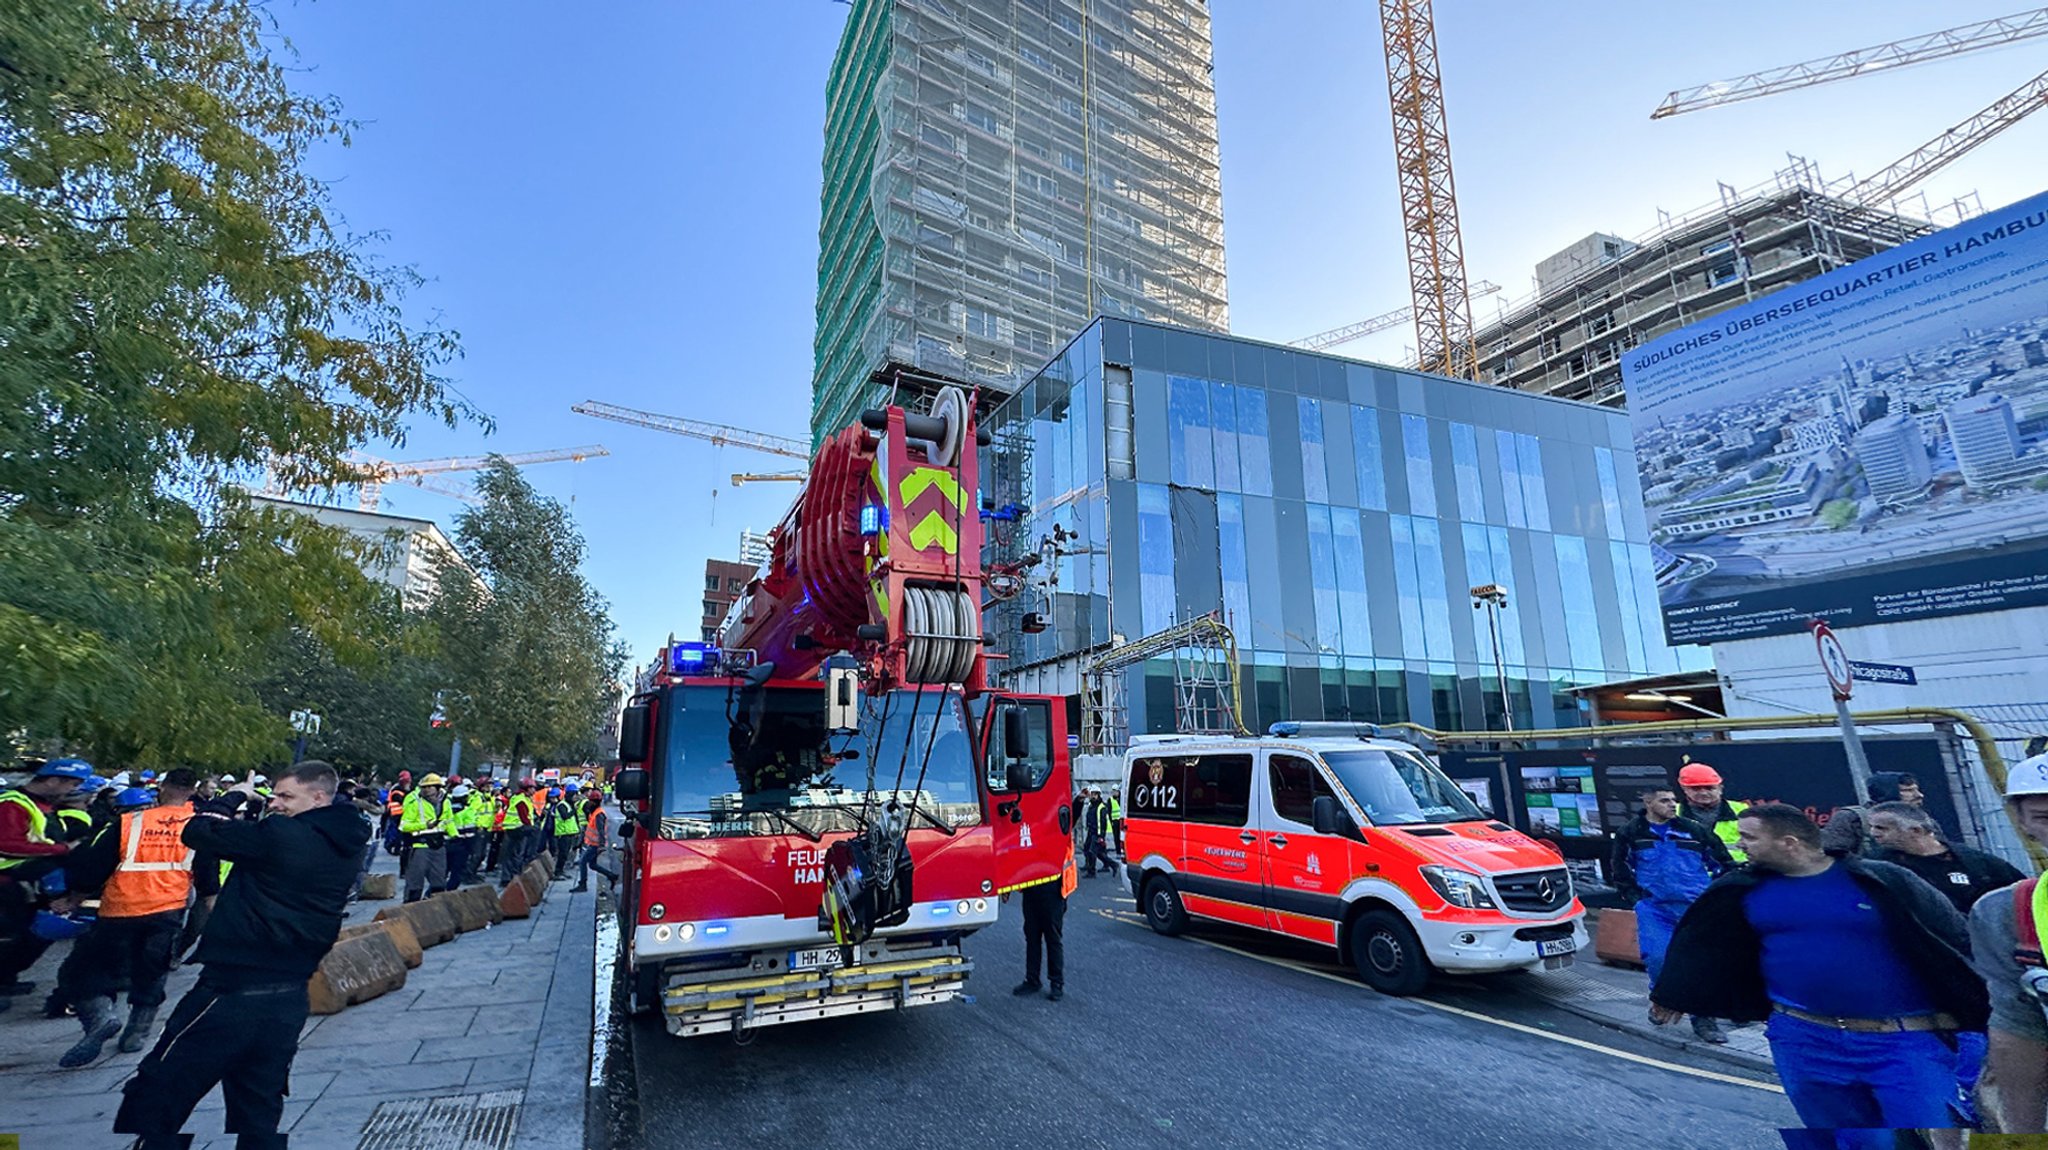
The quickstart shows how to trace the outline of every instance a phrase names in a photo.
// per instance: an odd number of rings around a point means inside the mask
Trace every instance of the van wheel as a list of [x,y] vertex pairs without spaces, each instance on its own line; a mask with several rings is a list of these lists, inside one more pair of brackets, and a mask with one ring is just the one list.
[[1165,936],[1176,936],[1184,931],[1188,922],[1188,916],[1177,892],[1168,879],[1162,876],[1156,876],[1146,884],[1142,903],[1146,919],[1155,931]]
[[1379,992],[1394,996],[1408,996],[1418,993],[1426,986],[1432,970],[1415,931],[1399,913],[1389,910],[1372,910],[1361,916],[1351,927],[1350,937],[1353,960],[1363,981]]

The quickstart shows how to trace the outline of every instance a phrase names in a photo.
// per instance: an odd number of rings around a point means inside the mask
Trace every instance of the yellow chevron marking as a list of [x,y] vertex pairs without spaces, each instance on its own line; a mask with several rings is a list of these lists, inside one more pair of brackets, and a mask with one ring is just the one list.
[[957,509],[964,509],[963,494],[955,477],[951,472],[944,469],[928,467],[917,467],[899,483],[899,497],[906,510],[927,488],[936,486]]
[[956,532],[946,521],[942,511],[932,511],[909,533],[909,540],[914,550],[926,551],[934,540],[939,542],[947,554],[957,554],[958,541]]

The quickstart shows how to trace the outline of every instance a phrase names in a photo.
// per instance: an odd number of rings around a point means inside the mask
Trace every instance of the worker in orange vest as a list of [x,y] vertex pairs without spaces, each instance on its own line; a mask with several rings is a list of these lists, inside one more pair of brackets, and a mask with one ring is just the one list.
[[603,864],[608,834],[608,816],[604,810],[601,796],[591,792],[584,801],[583,808],[584,818],[581,845],[579,881],[571,893],[587,891],[589,873],[593,868],[605,876],[611,889],[616,889],[619,873]]
[[[69,870],[73,891],[66,900],[78,901],[78,891],[99,887],[98,918],[91,930],[78,940],[60,978],[74,982],[59,989],[74,1006],[85,1035],[58,1060],[66,1068],[84,1067],[98,1058],[105,1043],[119,1033],[119,1050],[138,1053],[146,1045],[165,994],[165,980],[192,894],[195,851],[181,842],[184,825],[195,815],[190,800],[199,782],[194,771],[178,767],[165,775],[155,806],[143,788],[128,788],[115,800],[122,813],[73,856]],[[126,980],[129,1010],[125,1030],[114,1012],[114,991]]]

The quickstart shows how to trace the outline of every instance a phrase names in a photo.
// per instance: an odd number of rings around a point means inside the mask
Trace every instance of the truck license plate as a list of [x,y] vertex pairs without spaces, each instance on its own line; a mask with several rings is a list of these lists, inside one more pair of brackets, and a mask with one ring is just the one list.
[[1538,941],[1538,956],[1549,957],[1572,954],[1576,948],[1576,942],[1572,937],[1558,939]]
[[835,968],[842,965],[842,953],[838,947],[823,947],[795,951],[791,951],[788,968],[792,971],[818,970]]

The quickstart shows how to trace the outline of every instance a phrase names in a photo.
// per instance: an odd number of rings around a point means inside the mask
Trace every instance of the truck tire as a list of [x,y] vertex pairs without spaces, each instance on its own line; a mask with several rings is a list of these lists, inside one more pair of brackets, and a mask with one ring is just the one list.
[[1166,936],[1177,936],[1185,930],[1188,923],[1188,916],[1177,892],[1168,878],[1156,875],[1146,884],[1142,905],[1147,921],[1156,932]]
[[628,1011],[634,1017],[647,1017],[657,1013],[661,986],[661,967],[657,965],[649,965],[628,970]]
[[1349,935],[1352,958],[1363,981],[1378,992],[1403,998],[1418,993],[1427,985],[1432,969],[1418,937],[1403,916],[1393,910],[1377,909],[1366,912],[1353,923]]

